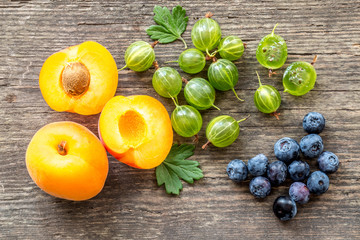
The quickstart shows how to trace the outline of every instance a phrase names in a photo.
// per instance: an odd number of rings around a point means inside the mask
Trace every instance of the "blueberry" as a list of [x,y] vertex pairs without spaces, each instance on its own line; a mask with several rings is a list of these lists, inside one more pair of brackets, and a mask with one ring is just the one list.
[[322,114],[321,114],[317,112],[310,112],[304,117],[303,122],[303,126],[304,130],[308,133],[316,133],[318,134],[322,132],[325,126],[325,119]]
[[271,186],[270,182],[267,178],[260,176],[253,178],[250,182],[249,186],[251,194],[258,198],[264,198],[269,195],[271,190]]
[[309,198],[310,192],[308,188],[304,183],[300,182],[293,182],[289,189],[289,194],[291,199],[298,203],[303,204],[307,203],[309,200]]
[[290,164],[293,161],[299,158],[300,154],[300,147],[298,143],[293,139],[286,137],[280,139],[275,143],[274,148],[274,152],[277,159],[286,163],[286,164]]
[[248,172],[247,168],[245,164],[242,160],[235,159],[228,163],[227,170],[226,170],[230,179],[236,182],[240,182],[245,180],[247,178]]
[[274,201],[273,208],[274,213],[280,220],[285,221],[292,219],[296,215],[297,211],[296,203],[288,196],[280,196]]
[[329,186],[329,180],[328,176],[324,173],[320,171],[314,171],[310,176],[307,181],[307,186],[311,193],[313,193],[319,195],[324,193],[328,190]]
[[268,163],[268,159],[264,154],[260,154],[250,159],[247,164],[248,169],[249,173],[253,175],[254,176],[261,176],[265,174],[267,170],[269,162]]
[[267,172],[268,179],[269,179],[272,185],[279,185],[283,183],[286,179],[287,175],[287,167],[285,163],[281,161],[274,161],[276,162],[272,162],[269,166]]
[[319,157],[322,152],[323,152],[324,147],[322,139],[319,135],[315,134],[310,134],[308,135],[303,137],[300,142],[300,147],[302,152],[306,157],[311,158]]
[[310,168],[308,164],[308,163],[305,162],[300,160],[298,160],[293,162],[288,166],[288,170],[290,178],[294,181],[302,181],[306,179],[309,176],[310,172]]
[[324,151],[319,157],[317,161],[318,162],[319,168],[320,170],[326,173],[332,173],[336,172],[339,166],[339,160],[337,156],[333,153],[332,152]]

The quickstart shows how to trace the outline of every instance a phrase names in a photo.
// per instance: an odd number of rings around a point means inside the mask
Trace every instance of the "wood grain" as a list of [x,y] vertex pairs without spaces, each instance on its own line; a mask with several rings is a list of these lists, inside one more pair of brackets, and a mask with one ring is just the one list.
[[[356,1],[337,0],[305,1],[266,0],[230,1],[147,1],[143,0],[125,1],[60,1],[30,0],[16,1],[2,0],[0,4],[0,88],[0,166],[0,239],[226,239],[360,239],[360,79],[360,3]],[[211,110],[203,111],[204,124],[221,113],[240,118],[250,113],[252,117],[241,124],[241,135],[232,146],[222,149],[211,146],[204,151],[199,147],[206,141],[203,128],[200,133],[202,137],[192,159],[199,161],[206,177],[192,185],[185,184],[181,196],[168,196],[162,187],[157,187],[154,170],[137,170],[122,164],[109,155],[110,165],[109,176],[102,192],[96,198],[83,202],[72,202],[54,198],[41,191],[32,181],[27,172],[24,159],[27,145],[35,132],[45,124],[56,121],[69,120],[81,123],[97,134],[97,116],[80,116],[75,114],[54,112],[47,105],[41,95],[38,85],[38,77],[42,64],[49,55],[68,46],[91,40],[102,43],[112,54],[120,68],[124,63],[123,55],[127,46],[135,40],[151,41],[144,30],[153,23],[152,10],[155,4],[171,7],[180,4],[188,11],[189,25],[183,36],[187,43],[191,45],[190,31],[192,25],[208,11],[212,11],[221,28],[224,35],[238,35],[248,46],[242,58],[235,62],[239,70],[239,82],[236,87],[239,96],[245,99],[244,103],[236,102],[232,92],[218,92],[216,103],[223,111]],[[330,189],[326,194],[312,198],[308,204],[299,207],[297,217],[288,223],[279,222],[274,216],[271,209],[273,200],[281,194],[286,194],[290,181],[283,186],[275,188],[267,199],[260,201],[253,198],[248,189],[248,181],[242,184],[235,184],[228,180],[225,170],[228,162],[235,158],[246,160],[259,153],[264,153],[274,162],[273,145],[280,137],[288,136],[300,140],[305,134],[301,126],[303,116],[310,111],[320,111],[326,116],[327,127],[322,134],[326,150],[335,152],[342,162],[339,171],[330,176]],[[302,97],[294,97],[282,92],[281,120],[259,113],[252,102],[253,93],[257,87],[256,70],[260,73],[264,84],[271,84],[282,91],[281,77],[285,68],[291,63],[298,60],[311,61],[315,53],[319,56],[316,65],[318,77],[315,89]],[[256,47],[260,38],[271,32],[275,23],[280,23],[275,31],[287,40],[289,56],[285,65],[270,80],[266,74],[266,70],[258,64],[255,55]],[[158,96],[152,88],[151,79],[154,69],[141,74],[126,70],[119,73],[119,85],[116,95],[146,94],[159,99],[171,113],[173,106],[171,101]],[[176,59],[183,50],[183,44],[179,41],[166,45],[157,45],[155,51],[160,65],[167,61]],[[175,142],[183,143],[192,141],[175,135]],[[315,160],[309,160],[312,170],[316,169]],[[196,75],[206,77],[206,71]],[[180,102],[186,103],[181,93]],[[181,72],[184,77],[190,76]]]

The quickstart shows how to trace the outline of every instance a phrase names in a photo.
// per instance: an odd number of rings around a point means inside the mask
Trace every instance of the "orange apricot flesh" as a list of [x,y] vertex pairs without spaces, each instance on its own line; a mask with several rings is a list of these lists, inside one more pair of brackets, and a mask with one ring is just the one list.
[[85,127],[77,123],[65,121],[66,122],[57,122],[46,125],[36,132],[28,146],[26,154],[26,163],[27,169],[33,181],[45,192],[53,196],[69,200],[80,201],[89,199],[97,195],[103,188],[108,172],[108,160],[106,151],[100,140],[89,130]]
[[107,102],[115,95],[118,83],[118,73],[115,61],[109,51],[97,42],[88,41],[81,44],[67,48],[50,56],[45,62],[40,72],[39,83],[42,95],[49,106],[56,111],[61,111],[73,112],[84,115],[90,115],[99,113]]
[[154,98],[144,95],[136,95],[128,97],[118,96],[111,99],[105,106],[100,116],[98,125],[100,138],[108,152],[121,162],[133,167],[143,169],[150,169],[159,165],[164,161],[170,150],[173,142],[173,133],[171,123],[168,112],[162,104]]

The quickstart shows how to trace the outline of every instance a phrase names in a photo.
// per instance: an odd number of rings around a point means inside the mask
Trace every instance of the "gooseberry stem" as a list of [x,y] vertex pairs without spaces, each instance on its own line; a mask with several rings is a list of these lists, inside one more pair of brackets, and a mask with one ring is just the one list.
[[160,68],[157,61],[155,60],[153,63],[153,65],[157,71],[159,68]]
[[195,136],[195,139],[193,141],[194,143],[198,143],[199,139],[199,135],[197,134],[193,135]]
[[125,66],[119,69],[118,68],[118,72],[128,67],[127,66],[126,64]]
[[260,77],[257,71],[256,72],[258,79],[260,88],[262,85],[260,78]]
[[176,107],[180,106],[178,104],[177,96],[176,98],[175,96],[175,98],[169,95],[170,97],[173,101]]
[[209,12],[207,13],[206,13],[205,17],[207,18],[211,18],[213,15],[213,13]]
[[151,46],[153,49],[159,42],[160,41],[156,41],[152,43]]
[[248,44],[247,43],[243,43],[244,48],[246,49]]
[[312,62],[311,61],[311,65],[314,65],[316,63],[317,59],[317,55],[315,55]]
[[213,56],[210,54],[208,49],[206,49],[206,52],[208,56],[212,58]]
[[212,57],[213,57],[220,51],[222,50],[220,49],[216,50],[209,56]]
[[247,120],[250,116],[249,114],[248,116],[244,118],[237,121],[237,123],[243,122],[243,121]]
[[183,83],[188,84],[188,82],[189,82],[186,78],[182,77],[182,82],[185,82]]
[[271,77],[274,73],[274,75],[278,73],[275,72],[271,69],[269,69],[269,77]]
[[273,116],[278,120],[280,120],[279,117],[281,114],[276,112],[276,111],[272,113],[269,115]]
[[174,61],[167,61],[164,63],[174,63],[174,62],[178,63],[178,60]]
[[202,149],[206,149],[207,145],[211,143],[209,139],[202,147]]
[[244,100],[239,98],[234,88],[232,88],[232,90],[234,93],[236,97],[239,101],[244,101]]
[[187,49],[187,45],[184,39],[180,36],[178,39],[179,39],[184,43],[185,47],[185,49]]
[[217,106],[213,104],[212,106],[216,109],[220,111],[221,109],[217,107]]
[[274,32],[277,26],[278,26],[278,22],[274,27],[271,34],[273,37],[274,33]]

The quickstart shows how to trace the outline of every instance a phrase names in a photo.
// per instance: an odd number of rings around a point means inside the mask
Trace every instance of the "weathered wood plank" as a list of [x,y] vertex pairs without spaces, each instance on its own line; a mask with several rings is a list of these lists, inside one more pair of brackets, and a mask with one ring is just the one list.
[[[236,103],[232,92],[218,92],[216,103],[223,111],[210,110],[202,112],[205,125],[211,118],[221,114],[230,114],[238,119],[250,113],[252,118],[241,124],[241,137],[231,146],[224,149],[217,149],[212,146],[205,150],[197,149],[194,158],[199,161],[206,177],[192,185],[184,184],[184,189],[179,197],[167,196],[162,187],[157,188],[154,170],[139,170],[127,167],[110,156],[110,171],[104,190],[94,199],[84,202],[71,202],[51,197],[39,190],[27,174],[24,158],[27,145],[35,132],[47,123],[64,120],[69,120],[81,123],[97,134],[98,116],[80,116],[75,114],[54,112],[45,103],[38,87],[38,77],[42,64],[49,55],[68,46],[78,44],[86,40],[93,40],[105,45],[113,55],[119,67],[124,64],[123,56],[127,46],[134,40],[150,40],[144,31],[152,23],[152,8],[156,4],[172,7],[180,1],[57,1],[6,1],[0,2],[0,56],[3,61],[0,67],[0,144],[0,230],[0,239],[142,239],[147,238],[170,239],[258,239],[262,238],[277,239],[360,239],[360,152],[359,148],[360,142],[360,28],[360,4],[356,1],[304,1],[300,2],[280,1],[181,1],[189,17],[189,26],[184,34],[185,41],[191,46],[190,30],[192,25],[208,11],[214,12],[214,18],[219,22],[224,35],[239,35],[248,45],[243,57],[235,62],[239,69],[240,75],[236,89],[239,95],[245,99],[245,103]],[[321,135],[325,143],[325,149],[337,153],[342,162],[338,172],[330,176],[331,187],[326,194],[312,198],[308,204],[299,207],[299,214],[289,223],[280,223],[273,215],[271,208],[274,199],[281,194],[286,194],[290,181],[284,186],[274,188],[270,196],[262,201],[255,200],[249,193],[248,182],[238,185],[228,180],[225,170],[227,163],[234,158],[246,160],[259,153],[264,153],[274,161],[273,145],[279,137],[288,136],[300,140],[305,134],[301,127],[302,117],[309,111],[323,112],[327,120],[327,127]],[[253,93],[257,87],[255,71],[259,71],[263,82],[282,90],[281,76],[286,66],[297,60],[311,61],[315,53],[319,56],[316,66],[318,79],[315,89],[303,97],[294,97],[282,92],[281,121],[258,112],[252,102]],[[280,23],[276,31],[285,38],[288,45],[289,57],[284,67],[269,80],[265,70],[256,62],[255,53],[259,39],[271,31],[275,23]],[[157,95],[150,84],[154,68],[144,73],[136,73],[126,70],[119,73],[119,86],[116,95],[146,94],[155,97],[164,103],[170,113],[173,108],[172,102]],[[176,59],[183,49],[183,44],[179,41],[166,45],[158,45],[155,50],[160,65],[167,61]],[[175,142],[191,142],[191,140],[175,136]],[[205,142],[203,127],[199,146]],[[315,162],[310,160],[311,169],[316,169]],[[196,75],[206,77],[206,71]],[[179,100],[185,104],[184,97],[180,95]],[[184,77],[191,77],[181,72]]]

